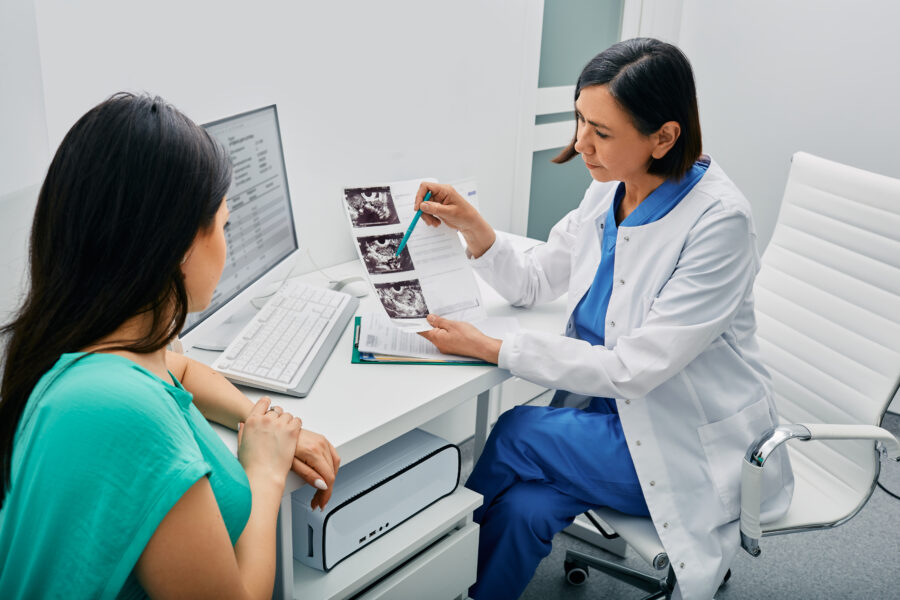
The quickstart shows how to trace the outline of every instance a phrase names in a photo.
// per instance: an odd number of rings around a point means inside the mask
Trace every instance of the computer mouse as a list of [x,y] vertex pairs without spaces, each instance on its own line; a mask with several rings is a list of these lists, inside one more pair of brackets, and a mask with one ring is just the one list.
[[344,280],[333,282],[330,287],[336,291],[340,291],[355,297],[366,297],[369,293],[369,287],[366,281],[359,277],[351,277]]

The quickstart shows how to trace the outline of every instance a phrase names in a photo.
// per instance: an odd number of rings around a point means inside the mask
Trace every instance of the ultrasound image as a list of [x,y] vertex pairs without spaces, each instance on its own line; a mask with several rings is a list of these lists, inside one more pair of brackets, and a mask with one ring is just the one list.
[[345,199],[354,227],[367,227],[396,224],[400,222],[391,194],[389,187],[373,187],[369,188],[344,189]]
[[361,237],[357,239],[367,271],[372,274],[380,274],[410,271],[415,268],[407,246],[405,247],[399,256],[394,256],[404,234],[397,233],[378,236]]
[[376,291],[389,316],[396,319],[417,318],[423,318],[427,316],[429,311],[418,279],[382,284],[375,284]]

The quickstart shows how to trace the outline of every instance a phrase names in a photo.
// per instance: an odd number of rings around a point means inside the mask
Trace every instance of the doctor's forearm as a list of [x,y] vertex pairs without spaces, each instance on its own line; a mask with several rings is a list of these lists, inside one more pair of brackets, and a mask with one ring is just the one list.
[[473,258],[479,258],[493,245],[496,240],[496,234],[493,228],[482,217],[469,229],[461,229],[460,231],[465,239],[467,244],[467,249]]
[[499,355],[502,344],[502,340],[486,337],[477,357],[486,362],[497,364],[499,361]]
[[498,365],[509,370],[515,375],[539,385],[555,389],[562,389],[583,395],[632,399],[646,395],[665,375],[654,374],[643,365],[630,361],[623,362],[616,352],[600,346],[592,346],[586,341],[529,330],[521,330],[506,339],[502,345]]

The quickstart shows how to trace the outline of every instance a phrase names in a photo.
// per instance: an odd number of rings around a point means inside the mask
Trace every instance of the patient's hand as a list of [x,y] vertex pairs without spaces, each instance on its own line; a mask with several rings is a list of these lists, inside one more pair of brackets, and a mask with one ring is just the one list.
[[[292,470],[309,484],[318,488],[310,504],[312,508],[324,508],[332,494],[335,477],[340,465],[340,458],[331,443],[324,436],[302,428],[298,438],[292,466]],[[322,482],[327,488],[321,489]],[[321,483],[317,486],[317,480]]]
[[499,352],[502,341],[488,336],[472,325],[465,322],[446,319],[433,314],[428,314],[427,321],[434,329],[418,333],[433,343],[442,353],[473,357],[496,364],[499,357]]

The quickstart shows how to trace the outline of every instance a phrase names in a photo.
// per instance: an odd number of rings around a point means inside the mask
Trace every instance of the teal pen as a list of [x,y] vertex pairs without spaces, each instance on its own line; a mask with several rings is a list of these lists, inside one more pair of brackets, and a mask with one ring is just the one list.
[[[406,244],[410,236],[422,213],[421,207],[415,214],[395,253],[395,257],[400,255]],[[427,202],[431,197],[432,193],[429,190],[424,197],[423,202]]]

